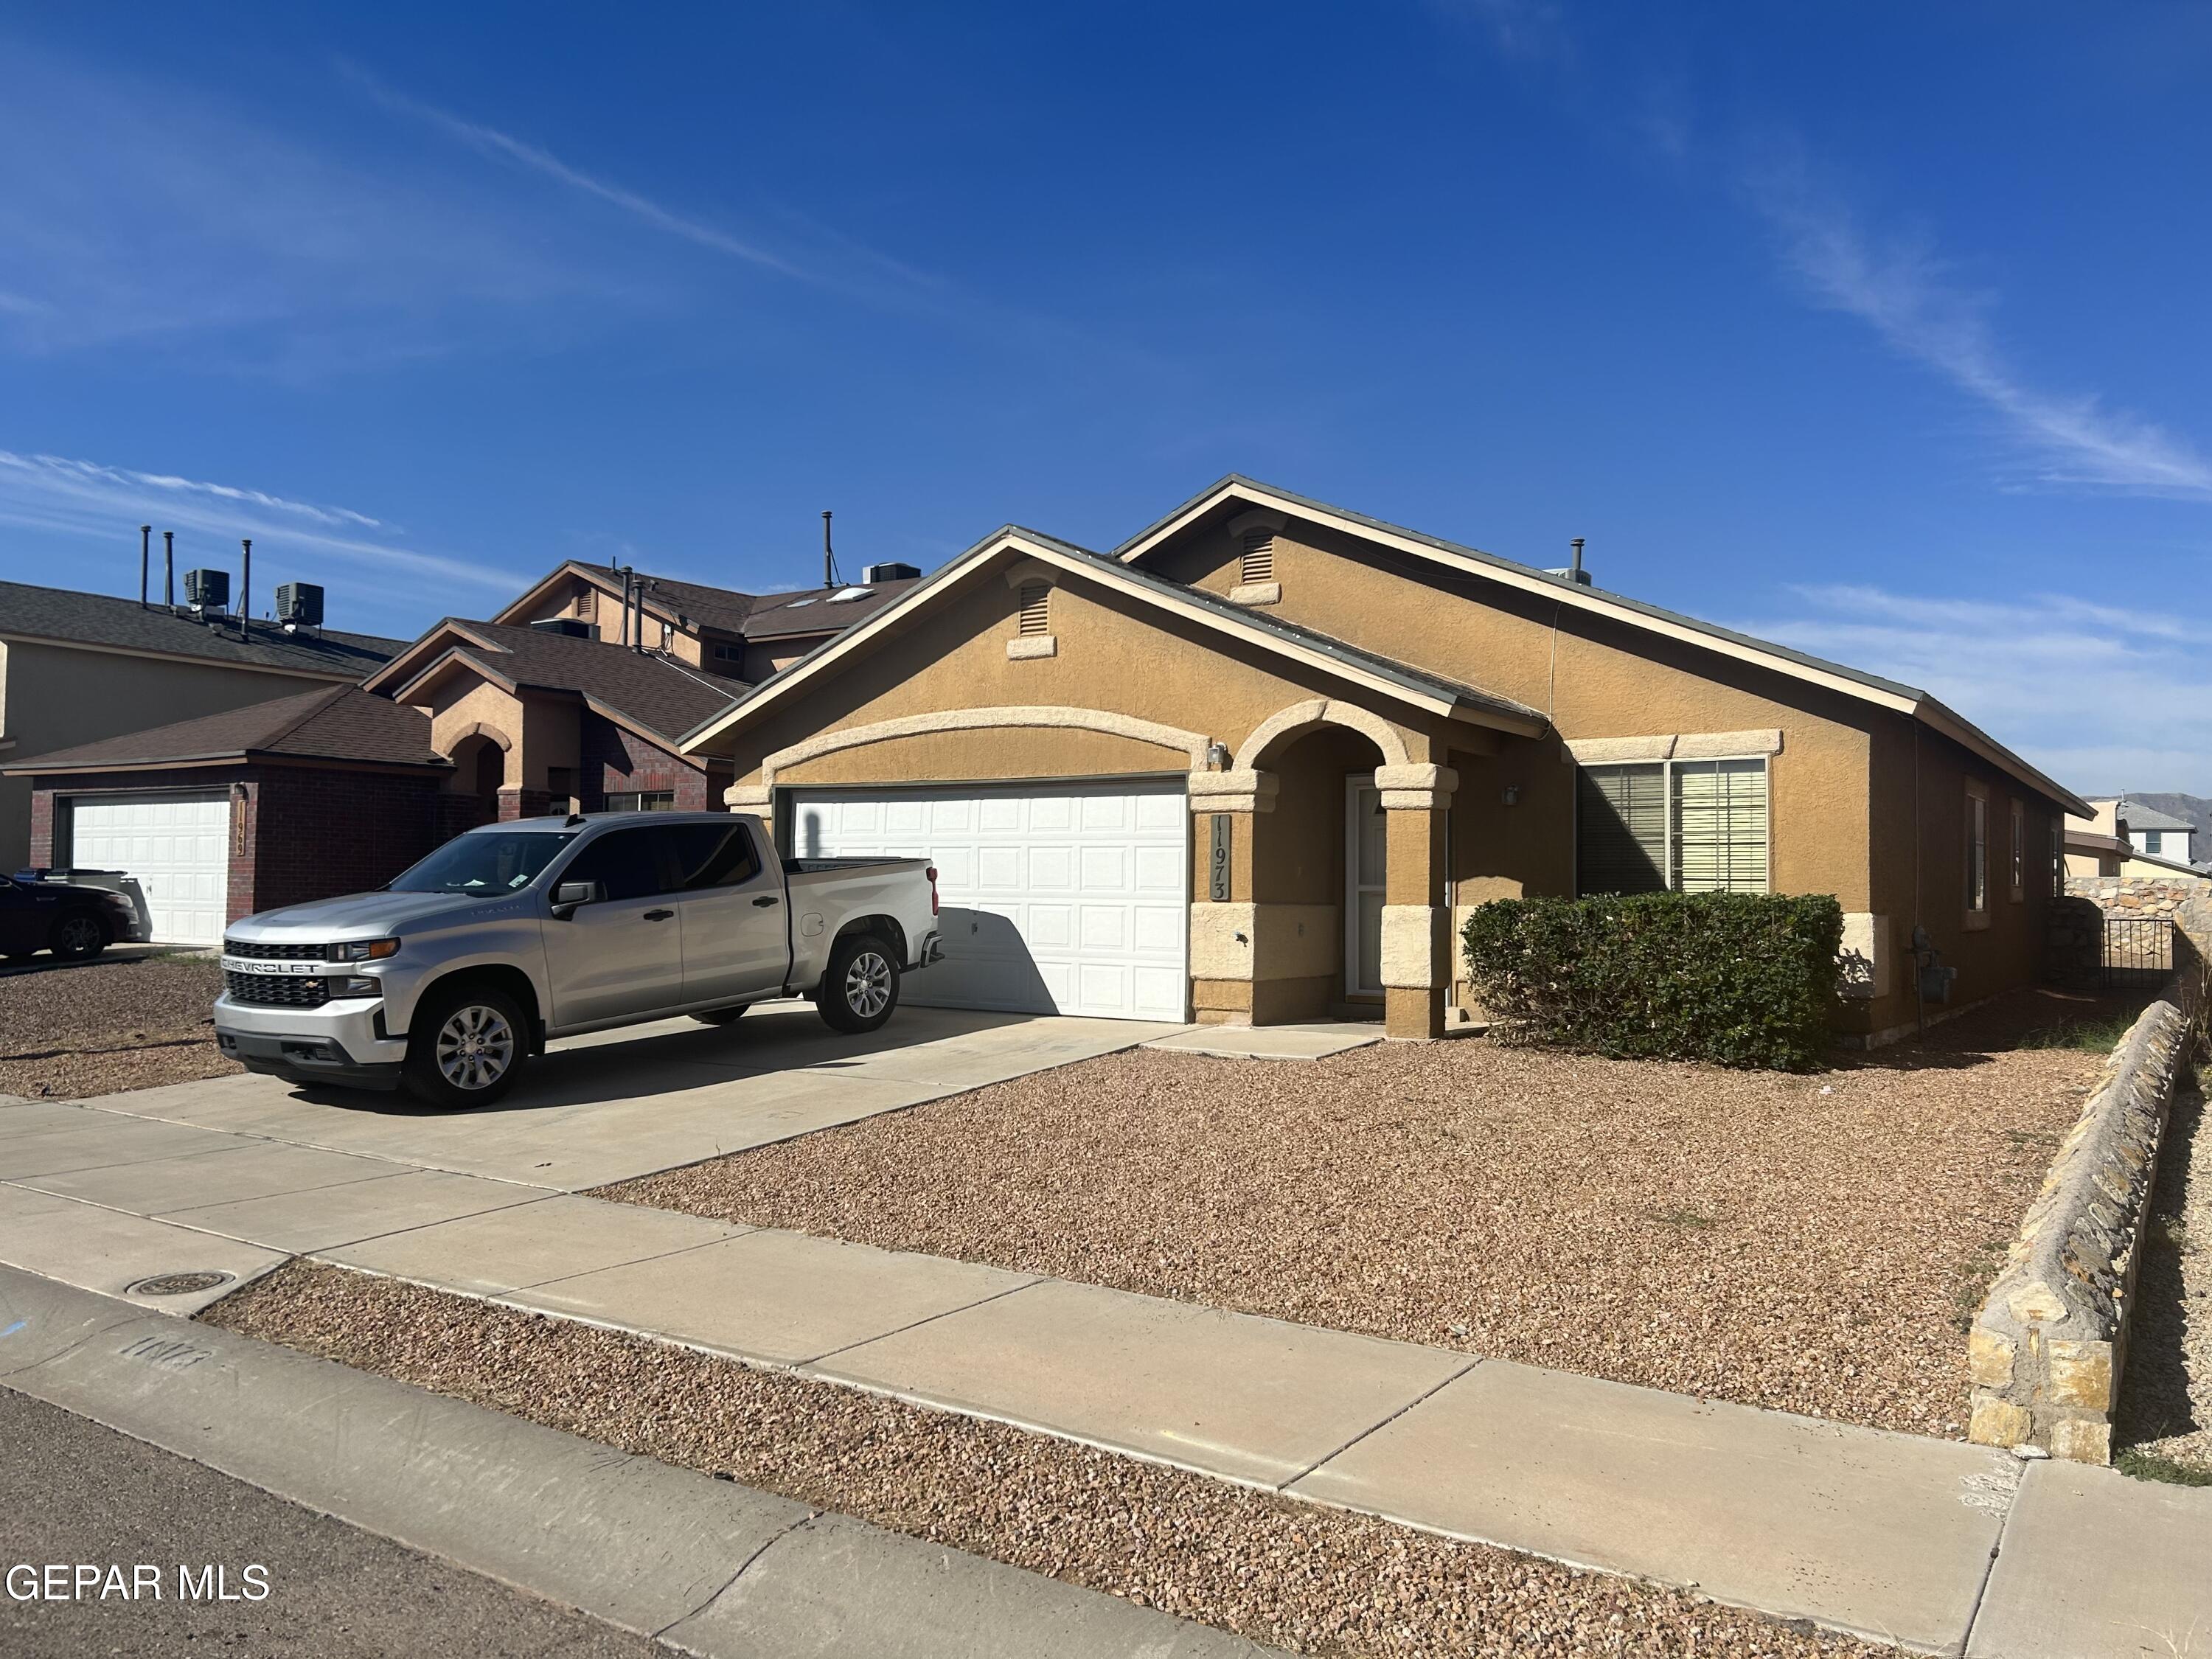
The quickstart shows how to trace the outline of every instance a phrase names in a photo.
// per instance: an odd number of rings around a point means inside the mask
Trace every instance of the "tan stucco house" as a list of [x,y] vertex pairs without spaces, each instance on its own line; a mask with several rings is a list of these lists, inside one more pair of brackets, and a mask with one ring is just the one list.
[[1380,1012],[1393,1036],[1436,1035],[1459,1001],[1454,928],[1468,907],[1497,896],[1671,888],[1834,893],[1847,911],[1844,1037],[1881,1041],[1916,1018],[1914,933],[1958,972],[1952,1000],[1973,1001],[2037,976],[2047,903],[2060,878],[2064,815],[2085,804],[1924,692],[1240,477],[1225,478],[1107,556],[1018,527],[1001,530],[690,730],[678,747],[698,764],[728,769],[731,805],[771,812],[796,854],[926,853],[940,868],[949,956],[916,998],[1127,1016],[1261,1024]]

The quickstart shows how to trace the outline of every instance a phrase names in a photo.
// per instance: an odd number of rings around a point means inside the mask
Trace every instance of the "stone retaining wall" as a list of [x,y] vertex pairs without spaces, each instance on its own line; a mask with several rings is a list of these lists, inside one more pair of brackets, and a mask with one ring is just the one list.
[[2166,997],[2151,1004],[2114,1049],[2079,1118],[2061,1147],[1970,1333],[1971,1440],[1981,1445],[2037,1445],[2056,1456],[2098,1464],[2111,1462],[2111,1422],[2124,1367],[2143,1218],[2176,1079],[2203,1039],[2208,980],[2212,980],[2212,900],[2191,893],[2174,908],[2176,973]]
[[2173,916],[2190,901],[2203,897],[2212,886],[2206,879],[2178,875],[2171,878],[2068,877],[2065,884],[2066,896],[2089,900],[2108,916]]

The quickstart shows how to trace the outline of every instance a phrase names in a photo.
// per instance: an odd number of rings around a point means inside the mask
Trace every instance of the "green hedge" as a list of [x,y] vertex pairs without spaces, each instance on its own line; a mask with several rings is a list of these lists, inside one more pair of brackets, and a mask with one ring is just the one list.
[[1834,896],[1667,892],[1572,899],[1545,897],[1500,900],[1476,908],[1464,926],[1462,942],[1472,985],[1500,1039],[1564,1047],[1619,1057],[1701,1060],[1735,1066],[1801,1071],[1822,1067],[1830,1044],[1843,917]]

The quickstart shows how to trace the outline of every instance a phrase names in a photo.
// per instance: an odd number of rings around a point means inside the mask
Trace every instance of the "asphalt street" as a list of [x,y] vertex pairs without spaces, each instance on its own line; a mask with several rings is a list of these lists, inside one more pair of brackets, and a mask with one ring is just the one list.
[[[644,1659],[668,1652],[658,1644],[345,1524],[0,1386],[0,1651],[15,1659],[80,1659],[83,1656],[253,1656],[255,1659],[383,1659],[387,1656],[507,1656],[569,1659]],[[210,1596],[226,1590],[238,1600],[180,1600],[180,1592]],[[101,1577],[79,1587],[79,1566],[100,1569]]]

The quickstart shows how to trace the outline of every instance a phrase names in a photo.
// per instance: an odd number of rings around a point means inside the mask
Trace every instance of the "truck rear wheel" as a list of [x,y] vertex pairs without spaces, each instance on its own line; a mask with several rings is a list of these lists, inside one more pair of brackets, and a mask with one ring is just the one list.
[[529,1058],[529,1024],[511,998],[493,987],[463,985],[448,991],[434,991],[416,1011],[402,1079],[409,1092],[427,1103],[455,1110],[482,1107],[500,1099],[511,1089]]
[[823,1019],[835,1030],[849,1033],[864,1033],[881,1028],[896,1008],[900,991],[900,970],[890,946],[873,933],[855,933],[840,939],[834,944],[817,1000]]

